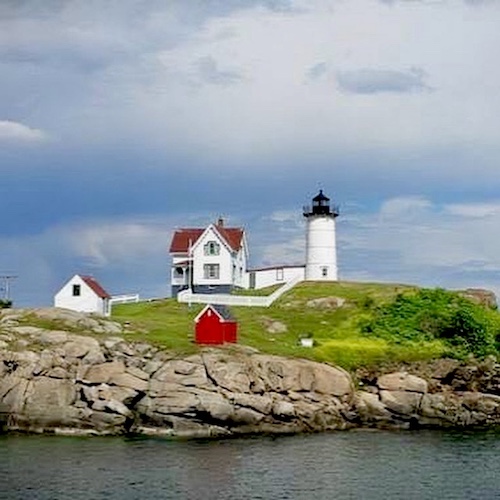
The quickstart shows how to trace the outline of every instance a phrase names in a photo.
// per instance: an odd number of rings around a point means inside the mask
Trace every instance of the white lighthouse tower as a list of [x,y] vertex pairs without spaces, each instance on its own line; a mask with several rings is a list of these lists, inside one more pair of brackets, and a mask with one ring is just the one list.
[[330,199],[324,195],[321,189],[318,195],[312,199],[312,206],[304,207],[303,214],[306,219],[307,224],[306,245],[306,256],[305,279],[315,281],[336,281],[338,277],[336,250],[336,242],[335,219],[339,214],[338,209],[330,206]]

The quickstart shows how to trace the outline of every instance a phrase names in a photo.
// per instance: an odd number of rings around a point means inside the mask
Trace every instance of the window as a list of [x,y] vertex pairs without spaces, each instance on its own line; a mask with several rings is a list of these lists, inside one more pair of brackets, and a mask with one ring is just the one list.
[[178,277],[182,277],[184,273],[183,272],[183,268],[181,267],[176,267],[175,270],[175,276]]
[[279,281],[283,281],[284,277],[284,273],[283,268],[280,268],[276,269],[276,280]]
[[220,274],[220,268],[219,264],[205,264],[204,267],[204,278],[207,279],[218,279]]
[[327,277],[328,275],[328,266],[327,268],[326,266],[321,268],[322,277]]
[[208,241],[204,246],[204,254],[207,255],[219,255],[220,251],[220,245],[215,241]]
[[73,286],[72,295],[75,296],[80,296],[81,294],[81,286],[76,284],[74,285]]

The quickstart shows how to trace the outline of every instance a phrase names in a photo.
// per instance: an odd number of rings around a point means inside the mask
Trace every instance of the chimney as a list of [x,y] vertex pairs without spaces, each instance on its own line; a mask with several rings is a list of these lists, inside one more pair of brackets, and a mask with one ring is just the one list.
[[222,216],[219,216],[219,217],[216,224],[219,227],[223,227],[224,225],[224,220]]

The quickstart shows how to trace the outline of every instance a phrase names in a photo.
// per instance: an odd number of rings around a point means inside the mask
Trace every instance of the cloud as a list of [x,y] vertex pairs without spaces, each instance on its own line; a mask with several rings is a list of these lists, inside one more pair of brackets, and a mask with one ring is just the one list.
[[482,219],[497,218],[500,214],[500,203],[486,203],[464,204],[459,203],[457,204],[450,204],[445,207],[445,211],[450,214],[456,216],[460,216],[465,218]]
[[313,80],[317,80],[326,74],[328,69],[327,65],[324,61],[319,63],[315,64],[308,69],[307,74],[308,79]]
[[436,3],[436,0],[379,0],[379,2],[386,4],[393,5],[397,3],[407,3],[411,2],[427,4],[431,4]]
[[421,196],[408,196],[404,197],[400,197],[392,198],[383,202],[379,211],[379,215],[384,219],[399,219],[404,218],[408,219],[421,216],[429,211],[432,207],[432,203],[427,199]]
[[[394,9],[377,2],[275,1],[182,2],[135,2],[124,0],[118,9],[113,2],[100,7],[84,2],[49,2],[47,9],[36,2],[10,2],[9,15],[0,15],[0,61],[4,77],[0,83],[4,112],[11,116],[34,116],[43,129],[52,130],[65,146],[94,151],[98,146],[120,151],[123,143],[141,153],[159,157],[155,164],[168,168],[166,159],[181,158],[183,168],[249,172],[290,171],[306,162],[325,172],[332,166],[361,151],[370,159],[393,154],[396,161],[378,161],[385,172],[397,172],[401,167],[401,158],[443,150],[465,157],[464,149],[477,152],[491,147],[491,153],[479,163],[491,170],[499,153],[495,132],[500,114],[497,90],[500,76],[491,48],[500,37],[494,25],[498,15],[493,4],[474,11],[473,20],[465,14],[471,10],[462,4],[452,8],[444,1],[431,8],[418,2],[402,2]],[[361,177],[370,169],[369,161],[356,161]],[[437,161],[428,171],[445,171],[449,166]],[[369,105],[357,95],[377,96]],[[449,36],[442,38],[443,22]],[[418,29],[419,37],[408,36]]]
[[19,277],[12,287],[12,296],[17,306],[26,306],[48,305],[52,303],[53,295],[65,281],[75,273],[94,275],[111,294],[133,292],[145,297],[168,295],[168,244],[173,225],[168,215],[161,218],[137,218],[108,220],[94,219],[79,223],[52,226],[40,233],[21,236],[0,237],[0,245],[2,249],[2,270],[8,270]]
[[48,137],[46,133],[39,129],[30,127],[18,122],[7,120],[0,120],[0,142],[13,142],[34,143],[46,140]]
[[466,4],[467,4],[471,6],[479,6],[496,3],[496,0],[464,0]]
[[305,264],[305,226],[301,212],[297,210],[278,210],[268,214],[264,214],[252,221],[247,227],[251,261],[251,267],[263,267],[273,265],[288,265]]
[[421,68],[411,68],[407,71],[385,70],[377,69],[363,68],[363,69],[347,71],[339,71],[337,74],[337,83],[342,91],[358,94],[397,93],[419,92],[430,89],[425,82],[426,74]]
[[117,220],[110,222],[101,221],[95,222],[88,222],[82,225],[73,225],[70,230],[64,231],[68,246],[68,250],[71,254],[85,262],[88,267],[103,268],[107,266],[115,266],[128,262],[134,258],[141,260],[152,253],[156,253],[160,249],[167,248],[168,232],[162,223],[151,221],[121,221]]
[[276,210],[270,214],[263,217],[263,221],[268,221],[279,224],[281,229],[287,228],[291,226],[296,228],[299,218],[299,214],[297,211],[287,210]]
[[236,83],[241,81],[242,77],[238,72],[229,70],[220,70],[218,65],[213,57],[208,56],[199,59],[197,62],[198,73],[202,81],[206,83],[220,85],[226,85]]
[[486,203],[437,204],[423,197],[400,198],[386,200],[375,213],[360,213],[346,217],[339,229],[342,276],[357,278],[363,274],[370,279],[421,284],[432,286],[457,287],[490,286],[500,293],[500,236],[496,230],[500,223],[500,201]]

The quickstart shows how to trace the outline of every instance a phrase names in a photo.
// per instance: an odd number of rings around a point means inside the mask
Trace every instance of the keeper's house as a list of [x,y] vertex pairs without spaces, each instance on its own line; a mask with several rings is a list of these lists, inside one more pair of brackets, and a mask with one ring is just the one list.
[[248,255],[248,250],[244,230],[236,227],[224,227],[224,220],[220,219],[214,224],[210,224],[206,229],[193,228],[179,229],[174,232],[170,247],[170,253],[172,257],[171,278],[171,284],[172,296],[176,296],[179,291],[189,288],[196,293],[228,293],[234,288],[246,288],[246,271]]

